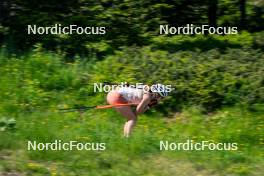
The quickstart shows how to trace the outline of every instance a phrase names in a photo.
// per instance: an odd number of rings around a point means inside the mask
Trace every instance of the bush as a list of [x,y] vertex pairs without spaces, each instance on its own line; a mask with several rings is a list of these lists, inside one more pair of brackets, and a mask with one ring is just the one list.
[[124,48],[123,51],[117,52],[116,55],[107,57],[106,59],[95,66],[95,70],[93,82],[101,82],[107,80],[115,82],[129,82],[133,83],[138,82],[149,84],[157,83],[170,84],[176,89],[167,100],[171,108],[179,107],[184,104],[193,104],[200,105],[208,110],[213,110],[224,105],[233,105],[237,103],[241,103],[252,104],[258,102],[263,102],[263,79],[261,75],[264,75],[263,69],[264,59],[262,55],[258,50],[248,49],[227,49],[224,54],[215,49],[204,52],[182,51],[175,53],[171,53],[160,50],[152,51],[152,47],[136,48],[131,47],[129,48]]

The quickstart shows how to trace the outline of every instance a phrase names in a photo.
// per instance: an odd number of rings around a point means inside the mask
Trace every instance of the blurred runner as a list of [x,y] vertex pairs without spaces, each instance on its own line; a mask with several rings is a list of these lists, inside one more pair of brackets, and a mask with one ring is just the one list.
[[129,137],[132,131],[132,130],[136,123],[138,115],[143,113],[151,107],[155,105],[162,99],[167,96],[170,89],[165,86],[165,85],[160,84],[156,84],[151,86],[148,90],[130,87],[118,87],[107,94],[107,102],[111,105],[129,103],[133,103],[137,104],[135,111],[134,112],[131,106],[114,107],[122,116],[124,116],[127,120],[124,126],[124,135],[125,137]]

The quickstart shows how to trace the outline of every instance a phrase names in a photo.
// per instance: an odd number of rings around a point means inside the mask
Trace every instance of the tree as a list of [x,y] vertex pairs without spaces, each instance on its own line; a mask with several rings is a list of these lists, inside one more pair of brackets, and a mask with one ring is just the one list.
[[239,0],[240,14],[240,28],[243,29],[245,28],[246,22],[246,0]]
[[218,0],[209,0],[208,11],[208,22],[210,26],[216,27],[217,25],[217,13],[218,7],[217,9],[218,5]]

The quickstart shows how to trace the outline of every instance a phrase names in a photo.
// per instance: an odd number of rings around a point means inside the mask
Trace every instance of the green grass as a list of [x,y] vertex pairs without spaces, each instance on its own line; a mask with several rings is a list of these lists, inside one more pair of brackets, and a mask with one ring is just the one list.
[[[122,137],[122,127],[124,120],[117,114],[111,110],[103,110],[88,112],[81,117],[76,113],[62,114],[54,112],[36,112],[28,114],[22,114],[17,117],[17,129],[13,132],[9,131],[1,132],[1,140],[0,144],[1,150],[1,173],[12,172],[31,174],[48,175],[56,172],[57,175],[168,175],[176,173],[184,175],[259,175],[263,172],[263,137],[261,140],[261,134],[263,127],[261,120],[264,116],[254,113],[244,112],[239,108],[231,108],[218,112],[212,116],[199,114],[196,110],[189,109],[171,118],[164,118],[160,115],[143,115],[140,119],[132,137],[128,139]],[[105,151],[98,152],[92,151],[26,151],[27,140],[36,140],[40,142],[49,142],[59,139],[64,141],[75,140],[82,142],[105,142],[107,147]],[[167,140],[171,142],[184,142],[189,139],[192,139],[196,141],[209,140],[216,142],[238,142],[238,151],[159,151],[159,140]]]
[[[68,64],[60,61],[59,57],[55,55],[36,53],[28,58],[23,59],[0,57],[0,117],[1,125],[6,126],[0,133],[0,175],[14,174],[19,175],[79,175],[89,175],[93,176],[110,175],[128,176],[133,175],[159,176],[174,175],[203,175],[207,176],[216,175],[247,175],[260,176],[264,172],[263,147],[263,129],[264,121],[263,104],[258,104],[250,110],[242,106],[225,107],[211,114],[203,114],[198,106],[186,107],[180,112],[169,112],[166,116],[156,110],[152,110],[146,114],[140,116],[138,123],[131,138],[127,139],[122,136],[122,128],[125,120],[112,109],[100,110],[90,110],[81,115],[76,112],[62,113],[57,110],[61,107],[69,107],[79,103],[89,105],[106,104],[104,94],[91,94],[92,88],[88,83],[92,83],[93,71],[93,63],[79,62]],[[238,151],[159,151],[159,140],[167,140],[171,142],[184,142],[189,139],[196,141],[210,140],[216,142],[238,142]],[[27,151],[27,141],[52,142],[57,139],[64,141],[76,140],[80,142],[105,142],[107,150],[101,151]],[[9,123],[8,119],[15,119],[15,126]]]

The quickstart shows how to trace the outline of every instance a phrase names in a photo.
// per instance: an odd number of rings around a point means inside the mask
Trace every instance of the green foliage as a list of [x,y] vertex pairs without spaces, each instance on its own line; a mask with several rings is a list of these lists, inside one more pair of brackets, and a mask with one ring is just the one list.
[[[141,116],[133,134],[128,140],[121,137],[121,127],[125,121],[119,115],[111,110],[95,110],[87,112],[81,116],[76,113],[60,114],[49,109],[32,113],[26,115],[21,113],[17,117],[17,128],[16,133],[0,133],[1,139],[0,143],[1,155],[5,156],[1,163],[0,173],[16,171],[20,173],[37,175],[53,174],[60,175],[117,175],[123,173],[122,175],[133,175],[136,173],[142,175],[170,175],[174,173],[189,175],[196,174],[211,175],[216,172],[219,175],[229,175],[227,174],[240,175],[257,175],[262,172],[262,168],[263,160],[261,156],[263,140],[261,136],[261,130],[263,126],[263,114],[254,113],[238,108],[225,108],[210,116],[201,114],[199,109],[193,108],[186,109],[170,118],[162,118],[161,114],[155,113],[151,115],[145,115]],[[25,151],[27,141],[52,142],[57,139],[67,142],[70,140],[75,140],[81,142],[105,142],[107,147],[106,151],[99,152],[91,151]],[[209,140],[212,142],[238,142],[238,151],[159,151],[159,140],[166,140],[173,142],[185,142],[189,139],[199,142],[205,140]],[[8,151],[13,153],[6,153],[3,151]]]
[[262,49],[263,47],[263,43],[261,39],[264,33],[262,32],[254,33],[254,34],[244,31],[237,35],[226,35],[222,36],[218,35],[211,35],[205,36],[201,35],[191,36],[181,35],[170,37],[158,36],[160,37],[154,37],[152,40],[152,45],[151,45],[153,49],[159,49],[163,50],[168,51],[172,53],[179,51],[207,51],[213,49],[217,49],[221,52],[225,52],[226,49],[231,48],[247,48]]
[[[225,49],[221,52],[217,49],[206,51],[188,51],[169,52],[165,50],[155,48],[158,42],[167,44],[171,41],[160,38],[148,47],[126,47],[101,61],[89,61],[77,58],[75,62],[65,62],[62,56],[51,53],[47,53],[39,46],[29,55],[21,57],[15,55],[8,57],[3,53],[0,58],[0,116],[5,118],[0,122],[0,126],[4,128],[0,133],[0,147],[1,151],[0,174],[49,175],[145,175],[200,175],[251,175],[259,175],[262,171],[263,160],[261,155],[263,142],[263,90],[263,57],[261,51],[250,48],[250,43],[244,48]],[[150,84],[160,82],[173,85],[176,89],[160,106],[139,117],[138,123],[132,136],[128,139],[122,138],[122,127],[125,121],[121,116],[112,109],[102,110],[91,110],[81,114],[77,112],[61,113],[57,109],[71,107],[77,104],[91,105],[106,104],[105,93],[93,93],[93,83],[105,81],[122,82],[128,81],[132,83],[141,82]],[[184,142],[189,139],[196,141],[208,140],[216,142],[238,142],[239,151],[159,151],[159,140],[167,140],[171,142]],[[57,139],[67,142],[72,139],[81,142],[106,142],[107,151],[98,152],[92,151],[27,151],[27,141],[52,142]],[[224,105],[233,105],[237,103],[252,104],[256,102],[260,102],[251,107],[249,112],[244,106],[225,108],[205,116],[198,104],[210,109]],[[164,113],[158,112],[163,110],[169,113],[164,119]],[[192,108],[186,108],[185,104],[192,104]],[[174,111],[181,108],[180,112],[174,113]],[[235,43],[242,40],[231,40]],[[250,37],[245,42],[252,41]]]
[[[1,86],[0,91],[1,102],[4,102],[1,108],[2,111],[9,110],[15,113],[21,110],[31,110],[37,107],[45,108],[46,107],[56,105],[59,101],[63,100],[66,102],[70,98],[69,94],[72,94],[71,90],[75,90],[77,92],[81,92],[83,83],[90,79],[88,75],[91,65],[85,64],[85,61],[77,61],[73,63],[65,63],[63,59],[57,55],[53,54],[44,54],[39,51],[35,50],[29,59],[25,58],[23,59],[11,58],[7,60],[1,57],[1,72],[2,78],[0,81]],[[62,93],[57,96],[58,91]]]
[[[0,89],[0,93],[2,100],[10,100],[5,104],[3,109],[7,109],[11,110],[15,113],[21,108],[29,110],[33,107],[42,106],[51,102],[55,104],[62,99],[69,100],[68,94],[73,94],[72,91],[77,95],[74,103],[70,101],[70,104],[84,104],[88,96],[97,96],[102,98],[102,95],[93,93],[93,83],[103,82],[107,81],[114,82],[128,82],[133,83],[140,82],[148,84],[159,83],[170,84],[176,89],[171,94],[170,98],[166,99],[166,106],[161,105],[159,108],[167,112],[174,110],[179,110],[183,105],[190,104],[201,106],[207,111],[211,111],[224,105],[233,105],[237,103],[250,106],[256,103],[262,103],[264,95],[263,88],[263,57],[261,48],[262,44],[260,38],[263,33],[250,34],[246,32],[233,36],[199,36],[188,37],[184,36],[166,37],[156,37],[150,46],[140,47],[123,47],[121,51],[116,51],[114,55],[107,56],[103,61],[95,62],[97,58],[81,59],[76,57],[75,61],[66,63],[62,56],[50,53],[46,55],[44,50],[38,45],[29,56],[19,59],[14,56],[8,59],[3,53],[0,62],[2,68],[0,72],[3,77],[0,81],[1,85]],[[55,96],[58,91],[62,94]],[[101,98],[101,102],[105,101]]]
[[15,127],[16,125],[16,120],[13,118],[1,118],[0,121],[0,132],[8,130],[12,131],[13,130],[17,127]]
[[[121,1],[113,0],[93,1],[89,0],[47,1],[4,0],[0,4],[0,41],[2,49],[0,55],[0,175],[52,175],[83,176],[120,175],[124,176],[137,175],[158,175],[162,176],[177,175],[211,175],[257,176],[264,172],[263,147],[264,62],[263,51],[263,32],[255,32],[263,30],[263,4],[257,0],[246,1],[246,5],[243,9],[243,1],[186,1],[182,0],[162,1],[135,1],[129,0]],[[132,84],[138,82],[149,84],[160,83],[172,85],[175,90],[155,108],[140,116],[132,136],[128,139],[122,138],[122,128],[126,120],[113,110],[91,110],[84,112],[61,113],[58,109],[73,107],[77,105],[93,105],[106,104],[105,93],[93,93],[93,83],[106,82],[128,82]],[[157,36],[160,23],[172,26],[180,26],[190,23],[198,25],[215,23],[222,26],[239,26],[239,35],[231,35]],[[105,26],[107,30],[106,35],[38,35],[30,36],[25,34],[27,24],[35,24],[41,26],[49,26],[55,23],[65,25],[76,24],[80,26]],[[53,142],[54,140],[88,142],[106,142],[107,151],[26,151],[28,140],[40,142]],[[238,143],[238,151],[160,151],[159,146],[160,139],[172,142],[184,142],[189,139],[198,142],[202,141]],[[245,17],[241,14],[246,9]]]
[[[148,84],[158,83],[171,84],[175,89],[167,100],[166,104],[172,104],[172,109],[183,104],[194,104],[203,106],[206,110],[213,110],[224,105],[233,105],[238,103],[250,105],[259,102],[263,102],[263,80],[262,75],[264,74],[262,65],[264,64],[263,56],[261,52],[248,48],[253,42],[252,39],[246,40],[246,34],[244,37],[245,49],[226,49],[223,53],[216,49],[204,52],[182,51],[175,53],[170,53],[166,51],[158,50],[156,46],[167,46],[175,40],[179,38],[163,41],[163,38],[159,38],[159,41],[153,44],[153,47],[133,48],[126,48],[122,51],[118,52],[113,56],[109,56],[103,61],[96,65],[96,76],[92,77],[95,82],[107,80],[115,82],[129,82],[133,83],[140,82]],[[226,40],[232,44],[239,44],[242,38],[236,39],[229,39],[225,37],[221,40]],[[178,41],[179,45],[189,40],[195,41],[200,41],[198,36],[198,39],[194,38],[189,38]]]
[[[263,30],[263,4],[257,1],[246,1],[246,7],[242,8],[242,1],[235,0],[209,1],[188,1],[182,0],[160,1],[146,1],[140,0],[136,1],[130,0],[123,1],[111,0],[98,1],[86,0],[71,0],[63,2],[58,0],[50,1],[40,1],[36,2],[21,0],[15,0],[9,1],[5,0],[0,5],[0,9],[3,13],[0,19],[0,43],[6,44],[9,52],[14,53],[24,52],[31,49],[37,43],[41,43],[46,49],[58,52],[63,51],[67,56],[72,57],[76,55],[80,55],[84,56],[95,53],[101,58],[106,55],[113,54],[115,50],[123,46],[130,46],[134,45],[141,46],[150,44],[152,37],[158,36],[159,25],[164,24],[171,26],[183,26],[187,24],[193,24],[197,25],[217,23],[218,26],[237,26],[239,31],[244,30],[255,32]],[[107,35],[32,35],[28,35],[26,30],[28,24],[40,26],[52,26],[55,24],[60,24],[66,26],[73,24],[84,27],[89,26],[101,26],[106,27]],[[242,18],[242,12],[244,8],[246,16]],[[204,43],[200,43],[202,48]]]

